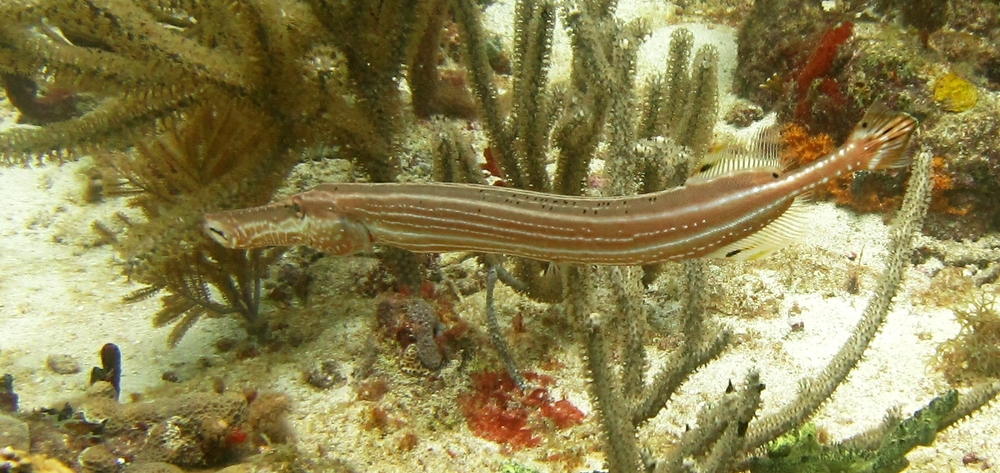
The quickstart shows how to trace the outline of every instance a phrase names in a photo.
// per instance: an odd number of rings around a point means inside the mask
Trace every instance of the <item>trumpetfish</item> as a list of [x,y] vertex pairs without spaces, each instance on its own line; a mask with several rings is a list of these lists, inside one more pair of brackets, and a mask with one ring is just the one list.
[[878,105],[870,108],[843,145],[830,154],[795,169],[784,170],[774,144],[758,143],[748,152],[732,154],[706,164],[682,186],[658,192],[622,197],[576,197],[484,185],[443,183],[328,183],[268,205],[206,214],[203,228],[210,237],[227,248],[304,245],[335,255],[349,255],[370,250],[373,244],[389,245],[417,252],[474,251],[524,257],[561,264],[639,265],[699,257],[750,259],[761,257],[800,237],[806,228],[803,200],[813,189],[849,172],[902,167],[908,164],[904,153],[918,121],[904,113],[893,113]]

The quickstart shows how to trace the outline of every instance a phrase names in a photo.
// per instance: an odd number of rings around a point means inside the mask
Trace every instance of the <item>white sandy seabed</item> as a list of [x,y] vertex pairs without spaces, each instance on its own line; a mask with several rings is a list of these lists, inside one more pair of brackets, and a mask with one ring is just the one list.
[[[4,196],[0,219],[0,373],[12,372],[23,410],[56,405],[84,391],[90,366],[98,365],[97,351],[104,343],[118,343],[124,356],[123,391],[140,392],[162,386],[161,373],[194,365],[215,352],[214,341],[223,336],[242,337],[238,325],[226,319],[198,323],[174,350],[165,344],[169,328],[154,329],[149,321],[159,306],[156,299],[124,305],[120,298],[139,287],[127,281],[112,247],[90,245],[96,239],[89,227],[92,220],[109,218],[123,203],[81,204],[85,161],[58,166],[0,169],[0,187]],[[496,445],[473,436],[462,427],[451,433],[421,433],[424,442],[414,451],[398,454],[376,441],[361,440],[359,415],[349,406],[354,398],[349,386],[321,392],[302,383],[303,363],[335,350],[352,323],[338,316],[338,326],[324,328],[328,346],[311,345],[288,357],[256,362],[258,387],[286,392],[294,402],[290,417],[302,457],[340,457],[359,471],[498,471],[499,465],[512,458],[545,471],[562,471],[561,467],[540,461],[530,450],[504,455]],[[663,432],[680,433],[701,403],[715,398],[730,379],[741,380],[750,367],[757,367],[765,384],[764,411],[776,409],[796,392],[798,380],[821,369],[846,338],[865,306],[865,285],[857,297],[839,290],[789,295],[780,303],[785,316],[760,319],[726,319],[728,326],[750,343],[741,343],[696,376],[652,423],[641,431],[641,438]],[[926,367],[938,344],[956,335],[958,328],[950,309],[914,307],[909,297],[929,285],[929,277],[911,269],[885,326],[858,367],[814,419],[837,440],[875,426],[890,408],[898,406],[906,416],[948,389],[940,375]],[[714,262],[710,272],[721,282],[743,273],[764,286],[814,277],[801,261],[846,258],[847,253],[865,251],[866,281],[879,272],[887,228],[877,216],[859,216],[828,204],[817,204],[814,213],[814,232],[803,242],[777,254],[767,266],[739,266],[735,263]],[[984,465],[963,465],[962,456],[974,451],[1000,463],[1000,410],[990,405],[970,419],[940,434],[934,446],[918,448],[910,454],[910,472],[976,471]],[[577,361],[558,374],[564,395],[590,415],[582,369]],[[57,375],[45,367],[47,356],[71,354],[84,368],[76,375]],[[697,31],[723,40],[732,52],[732,30],[698,27]],[[601,468],[600,455],[591,451],[572,471]],[[668,29],[655,33],[647,50],[665,52]],[[791,334],[791,321],[803,322],[804,330]],[[238,371],[248,368],[233,366],[222,369]],[[787,315],[794,304],[798,315]],[[594,426],[583,429],[593,435]]]

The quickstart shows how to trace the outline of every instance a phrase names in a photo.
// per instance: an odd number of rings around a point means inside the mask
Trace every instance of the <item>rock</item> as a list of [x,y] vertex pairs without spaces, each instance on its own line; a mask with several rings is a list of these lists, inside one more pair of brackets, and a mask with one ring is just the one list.
[[343,385],[346,381],[345,377],[339,373],[339,366],[334,360],[325,360],[318,363],[311,369],[305,373],[305,380],[310,385],[320,389],[329,389],[336,386]]
[[0,449],[0,471],[14,473],[74,473],[74,471],[55,459],[49,458],[44,455],[32,455],[23,451],[19,451],[6,447]]
[[131,464],[126,468],[124,473],[184,473],[184,470],[172,464],[163,462],[136,462]]
[[78,462],[84,473],[118,473],[124,460],[121,460],[110,452],[105,446],[98,444],[87,448],[82,451],[78,457]]
[[216,473],[250,473],[255,471],[252,464],[246,463],[241,463],[224,468],[220,470],[216,471]]
[[25,422],[8,415],[0,414],[0,448],[8,447],[12,447],[13,449],[27,451],[30,447],[30,434],[28,426]]
[[50,370],[58,374],[68,375],[80,372],[80,365],[71,355],[61,354],[56,354],[54,355],[50,355],[47,359],[47,365]]

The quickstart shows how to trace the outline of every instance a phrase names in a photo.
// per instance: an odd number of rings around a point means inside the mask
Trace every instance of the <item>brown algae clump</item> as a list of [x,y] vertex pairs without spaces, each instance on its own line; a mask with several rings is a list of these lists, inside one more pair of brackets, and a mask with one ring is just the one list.
[[946,111],[953,112],[963,112],[974,107],[978,99],[978,92],[975,86],[967,80],[951,72],[950,72],[935,82],[934,89],[934,97],[935,101],[941,104]]
[[952,384],[961,384],[973,382],[985,378],[994,378],[1000,376],[1000,314],[997,310],[997,300],[995,295],[981,293],[973,296],[971,302],[964,307],[954,309],[956,319],[962,329],[956,337],[942,343],[938,348],[936,363],[937,367]]

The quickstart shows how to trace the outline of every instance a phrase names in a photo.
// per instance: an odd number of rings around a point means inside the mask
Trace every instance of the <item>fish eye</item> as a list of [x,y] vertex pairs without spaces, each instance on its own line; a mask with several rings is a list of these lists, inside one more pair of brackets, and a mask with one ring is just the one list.
[[291,204],[291,208],[298,218],[304,218],[304,214],[298,197],[292,199]]
[[860,125],[861,128],[866,128],[868,127],[868,123],[863,121]]

